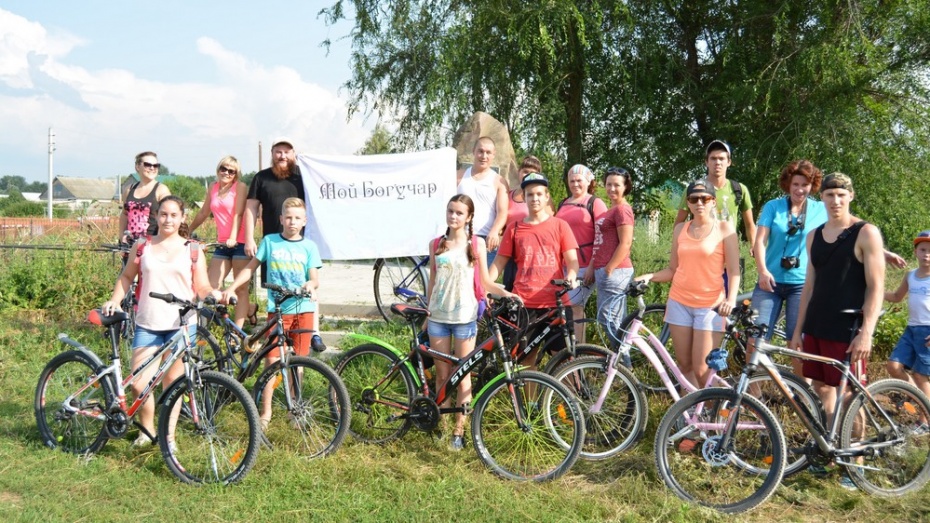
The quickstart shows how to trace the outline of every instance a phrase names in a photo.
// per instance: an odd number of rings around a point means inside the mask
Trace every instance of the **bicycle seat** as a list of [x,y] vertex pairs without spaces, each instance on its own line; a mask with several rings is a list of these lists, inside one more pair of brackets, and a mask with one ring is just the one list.
[[391,311],[396,314],[403,316],[408,321],[421,321],[430,315],[429,311],[425,308],[399,303],[395,303],[391,305]]
[[108,316],[103,315],[100,309],[93,309],[88,314],[88,321],[94,325],[107,326],[121,322],[129,319],[128,313],[121,311],[117,311]]

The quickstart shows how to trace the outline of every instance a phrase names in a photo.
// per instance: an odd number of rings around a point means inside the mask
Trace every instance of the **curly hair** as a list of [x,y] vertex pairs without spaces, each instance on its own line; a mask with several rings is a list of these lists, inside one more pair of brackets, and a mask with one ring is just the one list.
[[790,190],[791,181],[794,176],[802,176],[811,183],[811,193],[817,193],[821,185],[823,174],[821,170],[808,160],[797,160],[788,164],[782,171],[779,178],[779,187],[787,194]]

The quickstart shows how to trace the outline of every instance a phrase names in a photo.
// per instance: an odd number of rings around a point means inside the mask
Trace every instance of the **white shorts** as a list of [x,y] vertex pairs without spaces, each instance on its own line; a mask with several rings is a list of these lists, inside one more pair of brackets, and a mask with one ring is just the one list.
[[668,299],[666,306],[665,322],[671,325],[684,326],[690,327],[695,330],[725,332],[725,319],[716,313],[714,309],[709,307],[690,307],[682,304],[672,299]]

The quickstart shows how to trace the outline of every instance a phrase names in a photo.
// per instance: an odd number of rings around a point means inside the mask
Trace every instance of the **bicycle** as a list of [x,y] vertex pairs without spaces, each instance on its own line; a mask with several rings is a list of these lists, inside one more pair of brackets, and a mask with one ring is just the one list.
[[[643,299],[647,286],[647,282],[632,280],[625,293],[637,300],[638,305],[618,350],[606,358],[581,357],[555,371],[556,379],[575,394],[585,413],[588,436],[581,454],[582,459],[598,460],[609,458],[632,447],[641,439],[646,427],[649,413],[648,400],[636,375],[628,366],[629,356],[635,347],[652,371],[661,381],[666,392],[677,402],[682,396],[701,390],[684,377],[668,350],[641,321],[646,309]],[[819,399],[803,379],[783,370],[783,381],[791,390],[793,400],[803,403],[812,412],[822,413]],[[708,356],[708,365],[712,368],[706,386],[731,387],[726,378],[719,373],[724,366],[727,338],[723,339],[719,347]],[[772,385],[767,375],[759,373],[750,376],[753,393],[770,401],[782,419],[788,417],[770,392]],[[750,324],[753,316],[747,301],[734,310],[728,323],[727,335],[737,330],[737,326]],[[792,440],[802,445],[807,439],[805,428],[789,425]],[[806,467],[806,461],[798,460],[791,464],[792,470]]]
[[[435,351],[417,341],[419,327],[429,315],[428,309],[395,303],[391,310],[406,321],[412,333],[409,351],[401,352],[387,343],[377,339],[349,350],[336,367],[349,390],[353,411],[351,433],[359,440],[371,443],[384,443],[401,437],[412,427],[428,432],[435,432],[442,415],[471,412],[471,442],[482,462],[498,476],[515,480],[547,481],[563,475],[576,462],[584,437],[584,417],[570,392],[548,375],[516,366],[504,341],[496,318],[521,306],[515,300],[491,296],[495,301],[486,312],[493,335],[462,358]],[[439,407],[456,388],[461,380],[491,355],[496,355],[504,370],[475,392],[469,407]],[[424,357],[429,357],[447,362],[452,366],[449,378],[434,389],[430,388],[425,370]]]
[[[258,453],[259,416],[255,405],[242,385],[224,374],[200,369],[191,363],[190,322],[183,318],[200,305],[165,294],[150,293],[151,297],[180,305],[182,328],[136,369],[123,380],[119,347],[121,324],[129,320],[129,313],[121,311],[105,317],[98,308],[91,311],[88,318],[93,324],[105,327],[110,346],[109,365],[85,346],[61,333],[57,338],[71,349],[57,355],[47,364],[40,375],[35,394],[34,407],[38,428],[43,442],[46,446],[77,454],[92,454],[101,450],[109,439],[124,438],[132,423],[152,440],[157,439],[132,418],[150,396],[161,378],[179,358],[184,364],[184,375],[166,386],[156,404],[160,407],[157,440],[168,469],[183,482],[195,484],[213,482],[226,484],[240,481],[254,464]],[[144,370],[159,363],[163,356],[167,357],[138,398],[127,407],[126,390]]]
[[[788,349],[763,341],[765,325],[753,325],[746,329],[747,336],[756,338],[756,345],[734,389],[707,389],[688,396],[674,404],[660,423],[655,440],[655,461],[663,482],[681,498],[725,512],[736,513],[750,510],[768,499],[779,485],[785,473],[786,457],[793,454],[815,464],[835,463],[844,467],[849,477],[859,488],[873,495],[896,496],[919,488],[930,479],[930,448],[927,435],[913,430],[930,417],[930,400],[912,384],[889,378],[864,387],[850,370],[849,359],[841,361]],[[817,415],[793,400],[785,384],[781,369],[771,358],[772,353],[830,365],[843,374],[835,405],[836,414],[828,426]],[[775,390],[785,401],[812,437],[812,441],[802,448],[788,448],[779,423],[768,408],[748,392],[749,378],[760,367],[777,386]],[[848,384],[852,385],[853,393],[846,408],[842,409]],[[843,313],[860,314],[850,310]]]
[[[127,290],[120,304],[121,309],[128,314],[128,321],[122,322],[121,330],[120,334],[122,339],[126,341],[126,356],[131,355],[132,343],[135,333],[135,316],[138,303],[136,295],[138,287],[138,280],[134,279]],[[101,248],[109,252],[115,253],[121,255],[121,267],[125,266],[127,259],[132,247],[132,243],[121,242],[114,244],[101,244]]]
[[[339,375],[328,365],[316,359],[294,355],[293,341],[287,334],[310,334],[316,331],[308,329],[285,329],[281,313],[269,318],[265,325],[248,335],[229,318],[228,308],[220,303],[211,308],[202,309],[197,327],[196,352],[201,366],[215,369],[231,376],[242,384],[256,374],[264,359],[275,351],[280,360],[262,371],[256,379],[252,389],[252,396],[260,411],[270,413],[271,419],[288,420],[290,430],[279,424],[262,423],[266,443],[271,447],[271,441],[292,442],[295,431],[299,436],[298,445],[301,452],[311,457],[325,456],[334,452],[344,441],[350,424],[351,414],[349,394]],[[262,286],[276,293],[276,302],[281,303],[289,299],[306,299],[310,296],[301,289],[292,291],[271,283]],[[218,343],[210,329],[214,325],[221,334],[222,344]]]
[[414,256],[412,257],[384,258],[376,259],[373,266],[374,275],[373,284],[374,295],[377,308],[386,322],[391,323],[390,305],[398,301],[425,308],[429,300],[426,294],[428,278],[428,256]]

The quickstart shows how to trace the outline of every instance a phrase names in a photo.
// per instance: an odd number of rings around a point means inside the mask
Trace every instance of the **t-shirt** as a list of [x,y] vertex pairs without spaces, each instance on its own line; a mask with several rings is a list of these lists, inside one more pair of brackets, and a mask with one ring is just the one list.
[[[318,269],[322,267],[322,261],[316,244],[308,238],[302,237],[296,240],[287,240],[278,233],[264,236],[257,250],[256,258],[267,265],[267,282],[292,290],[302,287],[310,278],[310,268]],[[274,302],[275,292],[268,290],[268,312],[274,312],[278,307],[283,314],[295,314],[316,311],[316,300],[291,298],[279,305]]]
[[475,295],[474,287],[475,267],[469,263],[466,249],[471,247],[466,244],[454,250],[448,250],[435,256],[435,279],[429,301],[430,319],[436,322],[450,324],[464,324],[477,320],[478,300]]
[[475,210],[473,220],[474,234],[481,236],[487,236],[497,216],[497,193],[499,181],[499,175],[493,171],[488,172],[481,180],[474,179],[471,174],[470,166],[465,172],[462,179],[457,187],[457,194],[466,194],[473,200]]
[[[596,220],[595,235],[593,249],[593,267],[597,269],[604,268],[610,261],[619,245],[618,228],[624,225],[634,225],[634,216],[632,208],[628,203],[622,203],[613,207]],[[632,263],[629,254],[620,264],[617,268],[632,268]]]
[[517,202],[514,199],[514,195],[519,189],[510,191],[509,196],[508,215],[506,223],[509,224],[515,221],[522,220],[528,215],[528,209],[525,201]]
[[[577,204],[573,203],[562,203],[555,216],[568,223],[574,235],[579,247],[578,257],[580,266],[586,267],[590,261],[595,241],[595,221],[607,212],[606,204],[598,198],[589,194],[583,201]],[[593,219],[587,208],[589,198],[594,198],[592,209],[594,215]]]
[[[541,223],[529,224],[522,221],[515,223],[514,231],[504,235],[498,253],[514,260],[517,266],[513,292],[522,298],[527,308],[535,309],[555,307],[555,294],[560,288],[550,283],[551,280],[563,278],[563,253],[577,248],[577,243],[567,223],[559,218],[551,217]],[[569,304],[568,296],[564,294],[562,303]]]
[[908,326],[930,326],[930,277],[924,278],[917,277],[917,270],[913,270],[907,273],[908,289],[908,309],[909,313]]
[[293,173],[287,178],[283,180],[277,179],[270,167],[258,172],[250,184],[247,198],[260,201],[261,206],[262,232],[264,237],[270,234],[279,233],[283,231],[280,221],[284,201],[292,196],[305,201],[305,193],[302,179],[299,173]]
[[[723,187],[715,187],[716,199],[716,208],[718,220],[727,221],[737,230],[738,224],[737,222],[742,213],[753,208],[749,192],[745,185],[739,184],[742,190],[742,201],[737,209],[736,198],[733,192],[731,181],[727,179]],[[679,205],[680,210],[689,211],[686,194],[684,194]]]
[[[796,219],[789,216],[790,210],[787,196],[767,201],[759,217],[757,225],[770,228],[766,251],[765,263],[777,284],[803,284],[808,266],[808,255],[805,243],[806,234],[827,222],[827,214],[823,202],[808,197],[805,212]],[[781,268],[781,258],[795,255],[799,260],[799,267],[792,269]],[[788,235],[789,221],[793,226],[803,222],[803,227],[792,235]]]

